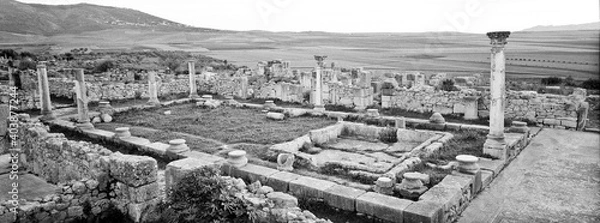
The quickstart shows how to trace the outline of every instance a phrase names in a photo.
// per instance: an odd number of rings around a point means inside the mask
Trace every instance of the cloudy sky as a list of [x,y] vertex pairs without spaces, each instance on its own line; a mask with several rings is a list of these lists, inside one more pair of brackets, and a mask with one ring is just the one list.
[[146,0],[18,0],[27,3],[56,4],[69,4],[86,3],[135,9],[176,22],[199,27],[233,30],[305,31],[354,32],[416,32],[439,31],[455,31],[475,33],[482,33],[493,30],[502,30],[517,31],[537,25],[559,25],[587,23],[600,21],[600,6],[598,0],[428,0],[268,0],[170,0],[166,1]]

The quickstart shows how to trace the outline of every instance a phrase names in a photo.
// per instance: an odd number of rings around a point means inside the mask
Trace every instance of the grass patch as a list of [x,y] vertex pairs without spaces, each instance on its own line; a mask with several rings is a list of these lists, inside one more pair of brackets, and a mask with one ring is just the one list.
[[460,130],[462,131],[451,132],[454,134],[454,138],[453,138],[443,145],[443,146],[438,152],[433,154],[431,157],[423,158],[423,162],[429,162],[437,164],[441,164],[446,163],[450,161],[454,161],[457,155],[471,155],[479,157],[492,158],[490,156],[483,154],[483,145],[487,138],[487,133],[479,131],[467,130]]
[[[198,108],[193,104],[184,104],[168,107],[129,111],[115,115],[114,122],[157,129],[166,132],[181,132],[217,140],[228,144],[241,143],[262,144],[266,145],[290,141],[307,133],[311,130],[325,127],[337,123],[334,120],[321,117],[304,116],[291,118],[281,121],[275,121],[266,119],[265,115],[258,110],[252,109],[244,109],[225,107],[214,109],[204,109]],[[162,113],[167,110],[172,110],[172,115],[166,115]]]

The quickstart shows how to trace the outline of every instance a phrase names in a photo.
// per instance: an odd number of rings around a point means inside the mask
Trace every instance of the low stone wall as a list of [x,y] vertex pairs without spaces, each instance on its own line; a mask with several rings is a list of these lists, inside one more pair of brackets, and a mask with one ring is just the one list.
[[[85,218],[92,217],[105,210],[111,205],[130,217],[133,221],[138,222],[149,207],[158,202],[157,163],[155,159],[143,156],[125,155],[113,152],[101,146],[79,141],[73,141],[65,138],[61,133],[48,133],[48,127],[35,120],[22,120],[19,124],[19,139],[21,151],[18,162],[33,173],[50,182],[62,186],[62,190],[49,198],[19,206],[17,217],[14,221],[6,222],[30,222],[32,215],[36,218],[33,222],[41,221],[48,218],[57,222],[67,222],[75,218]],[[8,216],[14,214],[7,211]],[[89,210],[83,210],[88,206]]]
[[[0,104],[11,104],[11,106],[17,106],[16,110],[21,111],[34,109],[38,109],[40,106],[40,97],[37,91],[18,90],[15,98],[12,90],[10,90],[10,86],[6,85],[0,85]],[[17,103],[10,103],[10,100],[14,100],[18,100]]]
[[[458,114],[462,115],[469,112],[476,114],[480,118],[489,118],[490,94],[486,92],[481,92],[470,90],[447,92],[449,91],[427,91],[405,90],[397,90],[382,96],[382,108],[397,108],[424,113],[427,112],[439,112],[444,115],[447,114]],[[527,120],[532,122],[545,123],[545,119],[559,120],[557,125],[561,125],[560,120],[576,121],[576,107],[580,100],[574,95],[567,96],[548,94],[540,94],[530,91],[506,91],[505,118],[516,120]],[[562,126],[571,127],[571,123]],[[472,101],[474,97],[476,101]]]

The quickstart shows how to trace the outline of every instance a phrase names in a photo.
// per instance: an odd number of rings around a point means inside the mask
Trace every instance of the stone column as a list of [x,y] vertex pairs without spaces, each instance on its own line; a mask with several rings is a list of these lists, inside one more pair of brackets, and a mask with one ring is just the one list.
[[47,73],[47,68],[45,64],[42,63],[37,66],[38,73],[39,89],[40,87],[41,111],[42,117],[40,117],[40,120],[42,120],[46,121],[55,119],[55,117],[52,112],[51,103]]
[[315,67],[316,71],[316,75],[315,88],[314,86],[315,91],[314,96],[315,96],[314,105],[314,109],[322,111],[326,109],[324,109],[322,94],[323,92],[322,85],[322,81],[321,68],[322,67],[319,66]]
[[187,61],[188,63],[189,79],[190,93],[189,98],[199,98],[199,96],[197,92],[197,87],[195,69],[195,61],[193,60],[189,60]]
[[84,77],[84,69],[75,69],[75,77],[76,81],[75,83],[76,89],[78,114],[77,127],[81,129],[92,129],[95,127],[90,123],[90,118],[88,112],[88,101],[86,93],[87,92]]
[[314,105],[315,105],[314,109],[318,111],[325,111],[325,109],[323,103],[323,90],[322,69],[324,65],[324,59],[328,58],[326,57],[328,56],[319,56],[315,55],[314,58],[317,62],[317,67],[315,68],[316,72],[316,79],[314,88],[315,90],[314,98],[315,96]]
[[149,101],[146,103],[151,106],[156,106],[160,105],[160,101],[158,99],[158,92],[156,78],[156,72],[154,71],[150,71],[148,74],[149,95]]
[[492,50],[491,48],[491,68],[490,81],[491,105],[489,110],[490,124],[489,134],[484,145],[484,153],[500,159],[506,159],[508,155],[504,138],[504,122],[505,86],[505,62],[504,47],[507,42],[506,40],[509,36],[511,32],[490,32],[486,35],[491,39]]
[[8,82],[9,86],[15,86],[15,81],[13,75],[13,68],[9,66],[8,65],[8,70],[9,84]]
[[463,98],[464,102],[464,119],[467,120],[475,120],[479,118],[478,115],[478,97],[474,96],[467,96]]

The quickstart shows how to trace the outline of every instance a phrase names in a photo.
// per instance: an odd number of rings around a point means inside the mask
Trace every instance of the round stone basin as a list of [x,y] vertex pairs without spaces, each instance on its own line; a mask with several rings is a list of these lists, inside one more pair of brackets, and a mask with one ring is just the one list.
[[248,161],[246,157],[246,152],[242,150],[235,150],[228,153],[228,157],[227,162],[232,165],[237,167],[241,167],[247,164]]
[[478,158],[474,156],[470,155],[458,155],[457,157],[456,155],[456,160],[461,163],[468,164],[472,164],[478,162]]
[[395,183],[391,181],[393,180],[387,177],[379,177],[376,182],[376,185],[380,187],[392,187],[394,184]]

